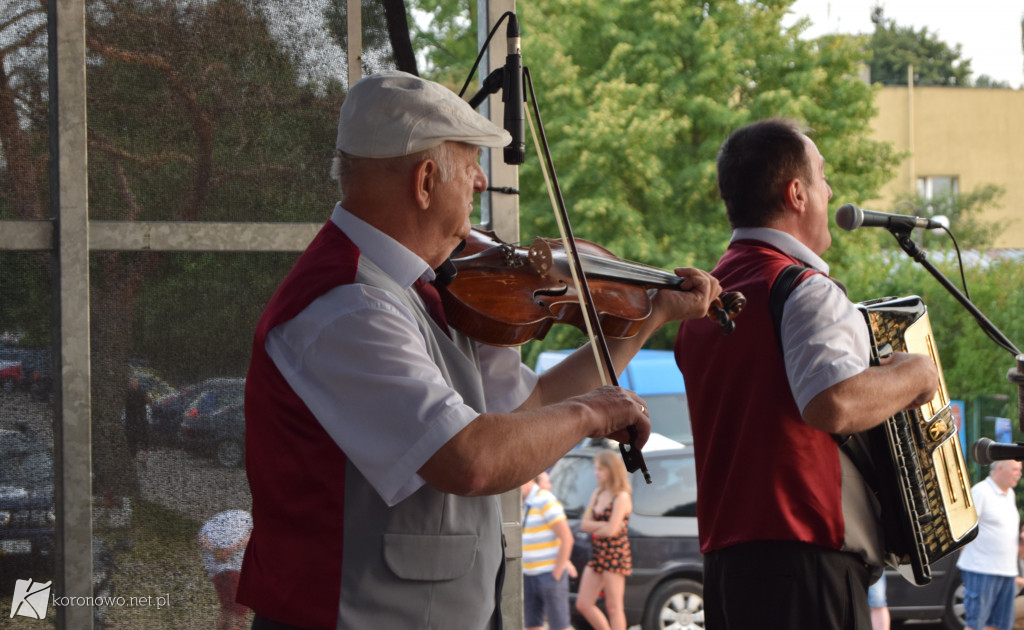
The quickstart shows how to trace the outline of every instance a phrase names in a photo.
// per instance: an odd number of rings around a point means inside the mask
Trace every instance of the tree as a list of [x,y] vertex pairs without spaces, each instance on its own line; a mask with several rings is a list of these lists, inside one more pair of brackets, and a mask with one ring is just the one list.
[[970,60],[963,59],[960,43],[951,47],[925,28],[918,31],[911,27],[900,27],[893,20],[885,19],[883,7],[875,6],[872,10],[871,18],[876,28],[867,43],[871,53],[870,64],[871,80],[886,85],[907,85],[907,67],[913,64],[914,82],[918,85],[949,86],[970,86]]
[[[543,0],[523,6],[520,22],[524,31],[524,65],[542,59],[533,78],[554,160],[577,236],[602,244],[620,256],[664,268],[687,265],[710,269],[727,245],[730,232],[717,191],[715,161],[720,144],[732,130],[758,119],[781,115],[806,122],[828,161],[831,185],[845,201],[870,197],[883,183],[896,157],[891,147],[870,139],[868,124],[874,113],[871,88],[858,79],[858,62],[863,59],[856,39],[832,37],[809,43],[799,38],[805,23],[786,30],[780,24],[790,2],[725,2],[697,4],[676,1],[654,7],[638,0],[605,3],[588,0],[559,1]],[[522,229],[525,235],[556,235],[536,160],[529,160],[520,170]],[[666,330],[651,344],[668,347],[673,331]],[[557,336],[550,345],[576,343]]]
[[[874,114],[872,89],[858,79],[858,64],[866,57],[857,38],[828,37],[812,43],[800,39],[806,21],[787,29],[781,25],[790,0],[750,3],[737,0],[696,4],[675,0],[655,6],[638,0],[608,3],[591,0],[540,0],[518,6],[523,42],[523,59],[530,72],[558,178],[578,237],[599,243],[621,257],[665,268],[689,264],[710,269],[728,243],[729,230],[716,185],[715,160],[719,146],[731,130],[760,118],[783,115],[805,121],[829,162],[829,175],[834,189],[848,201],[870,198],[880,187],[898,158],[890,146],[869,139],[869,121]],[[531,150],[520,172],[521,229],[525,240],[557,234],[539,165]],[[435,16],[432,25],[450,34],[444,49],[463,52],[462,60],[431,51],[434,76],[464,78],[472,56],[450,41],[474,36],[472,31],[459,31],[459,3],[443,0],[419,0],[417,6]],[[544,347],[574,345],[583,339],[577,332],[554,328],[547,341],[526,348],[528,363]],[[652,345],[668,346],[672,331],[666,331]]]
[[[373,72],[379,71],[382,65],[386,65],[415,75],[419,74],[414,44],[410,38],[409,19],[404,0],[381,0],[377,2],[362,3],[360,16],[362,25],[364,71]],[[327,27],[336,42],[342,42],[347,50],[348,32],[348,4],[346,0],[333,0],[326,10],[324,16]]]

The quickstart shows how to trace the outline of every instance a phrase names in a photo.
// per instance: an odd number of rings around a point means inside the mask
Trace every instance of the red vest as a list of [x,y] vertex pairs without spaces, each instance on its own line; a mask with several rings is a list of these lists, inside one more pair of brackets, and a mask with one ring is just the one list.
[[802,262],[760,241],[742,240],[732,243],[712,273],[719,279],[724,290],[740,291],[749,302],[736,319],[736,331],[726,336],[707,318],[685,321],[680,328],[675,347],[676,359],[686,383],[693,432],[698,486],[698,519],[702,553],[750,541],[779,540],[801,541],[839,550],[843,544],[844,532],[841,499],[841,474],[837,443],[828,433],[810,427],[803,420],[791,392],[770,314],[769,294],[772,283],[785,266]]
[[[244,558],[237,599],[267,618],[306,628],[334,628],[337,622],[341,588],[346,456],[282,377],[265,349],[265,337],[274,327],[293,318],[317,298],[336,286],[352,283],[358,267],[359,250],[335,224],[328,222],[297,262],[267,306],[257,326],[246,384],[246,466],[253,497],[254,528]],[[299,497],[289,490],[298,487],[307,488]],[[326,557],[337,559],[337,565],[321,560]]]

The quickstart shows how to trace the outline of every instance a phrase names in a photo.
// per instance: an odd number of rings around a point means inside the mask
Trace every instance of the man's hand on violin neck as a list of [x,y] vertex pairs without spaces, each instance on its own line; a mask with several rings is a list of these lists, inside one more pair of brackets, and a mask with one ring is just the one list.
[[701,318],[707,314],[713,300],[717,298],[721,292],[721,287],[718,280],[708,272],[693,268],[676,268],[675,273],[684,279],[679,290],[665,289],[659,290],[654,300],[655,311],[660,313],[665,322]]
[[575,398],[576,402],[583,404],[588,411],[590,424],[593,428],[587,437],[596,438],[606,437],[621,442],[629,442],[628,427],[633,426],[637,435],[634,446],[641,448],[647,441],[651,431],[649,412],[643,399],[633,391],[614,386],[604,386]]

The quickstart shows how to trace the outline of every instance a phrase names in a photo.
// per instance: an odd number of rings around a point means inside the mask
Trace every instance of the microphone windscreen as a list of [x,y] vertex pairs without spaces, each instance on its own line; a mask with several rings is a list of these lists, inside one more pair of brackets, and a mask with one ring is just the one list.
[[859,227],[863,222],[864,217],[861,209],[852,204],[845,204],[836,211],[835,218],[836,224],[844,230],[851,231]]
[[980,465],[985,466],[989,465],[993,462],[988,453],[988,448],[993,442],[988,438],[983,437],[975,441],[971,448],[971,454],[974,461]]

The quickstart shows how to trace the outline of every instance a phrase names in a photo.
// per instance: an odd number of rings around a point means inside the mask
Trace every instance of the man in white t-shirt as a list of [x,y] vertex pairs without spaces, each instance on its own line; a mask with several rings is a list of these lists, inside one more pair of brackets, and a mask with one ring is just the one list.
[[1021,477],[1022,462],[1006,460],[993,462],[988,477],[971,488],[979,520],[979,529],[977,538],[964,547],[956,565],[961,572],[965,590],[965,630],[993,629],[1010,630],[1014,623],[1015,579],[1018,573],[1016,544],[1019,530],[1019,517],[1014,490]]

